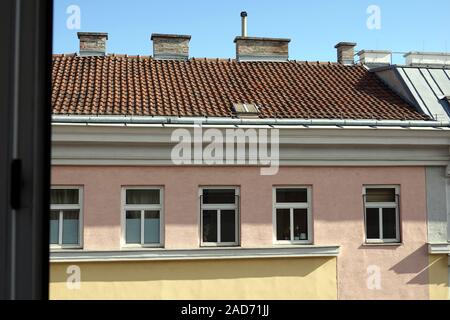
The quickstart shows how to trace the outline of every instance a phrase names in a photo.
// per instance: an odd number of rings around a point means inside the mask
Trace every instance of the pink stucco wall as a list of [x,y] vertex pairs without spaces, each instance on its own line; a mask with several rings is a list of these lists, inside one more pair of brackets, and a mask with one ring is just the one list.
[[[245,167],[238,168],[221,167],[92,167],[54,166],[52,172],[52,185],[84,185],[84,250],[120,250],[121,187],[137,185],[164,186],[165,198],[165,248],[199,248],[199,213],[198,187],[204,185],[239,186],[241,191],[241,246],[246,247],[272,246],[272,186],[277,185],[311,185],[314,228],[314,244],[337,244],[341,246],[341,252],[338,258],[338,297],[342,299],[372,299],[385,298],[423,299],[428,298],[427,276],[426,221],[425,172],[424,167],[282,167],[276,176],[261,176],[259,168]],[[366,184],[400,184],[401,202],[401,232],[403,245],[398,246],[364,246],[364,230],[362,188]],[[367,268],[373,265],[380,268],[381,290],[370,290],[366,284],[368,276]]]

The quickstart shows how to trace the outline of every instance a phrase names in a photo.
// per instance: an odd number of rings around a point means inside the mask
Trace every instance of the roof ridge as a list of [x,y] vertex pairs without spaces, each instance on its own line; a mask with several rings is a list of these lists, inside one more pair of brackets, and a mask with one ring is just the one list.
[[79,55],[75,52],[73,53],[62,53],[58,54],[54,53],[51,55],[54,57],[70,57],[77,56]]
[[[196,57],[192,57],[187,60],[158,59],[158,61],[184,62],[188,61],[203,62],[232,63],[239,62],[235,59],[231,58],[222,58]],[[357,63],[353,65],[343,65],[337,62],[329,61],[298,60],[294,59],[286,61],[290,63],[312,65],[320,65],[339,66],[348,67],[357,66],[361,66],[361,64]],[[156,60],[150,55],[133,55],[125,54],[111,53],[104,56],[99,56],[106,58],[126,58],[133,59]],[[53,53],[51,57],[76,57],[83,58],[98,57],[96,56],[81,56],[76,53],[67,53],[59,54]],[[273,61],[254,60],[256,61],[247,61],[244,63],[255,63],[259,64],[268,63],[273,63]]]

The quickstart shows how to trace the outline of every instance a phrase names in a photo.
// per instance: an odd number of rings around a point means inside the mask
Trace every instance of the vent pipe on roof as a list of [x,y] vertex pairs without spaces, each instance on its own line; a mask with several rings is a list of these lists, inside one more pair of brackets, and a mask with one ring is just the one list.
[[337,59],[338,63],[345,65],[353,65],[354,63],[354,48],[355,48],[357,44],[352,42],[340,42],[334,46],[337,50]]
[[151,39],[153,42],[153,57],[156,59],[179,60],[189,60],[189,44],[191,37],[190,35],[163,34],[157,34],[155,33],[151,35]]
[[241,36],[243,37],[247,37],[247,12],[243,11],[242,13],[241,11],[241,20],[242,28],[242,32]]
[[108,33],[86,32],[78,32],[77,34],[79,41],[80,48],[79,50],[81,56],[102,56],[106,55],[106,44],[108,37]]

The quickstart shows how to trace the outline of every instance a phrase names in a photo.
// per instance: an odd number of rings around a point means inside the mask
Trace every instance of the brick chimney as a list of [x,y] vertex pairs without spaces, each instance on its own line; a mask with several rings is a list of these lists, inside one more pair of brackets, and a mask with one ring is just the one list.
[[240,36],[235,38],[234,42],[236,43],[236,59],[239,61],[287,61],[289,57],[289,45],[290,39],[280,38],[247,37]]
[[236,37],[234,41],[236,44],[236,61],[287,61],[289,57],[289,45],[290,39],[280,38],[250,37],[247,36],[247,12],[244,11],[240,13],[241,19],[241,36]]
[[162,34],[155,34],[155,33],[151,35],[151,39],[153,42],[153,57],[156,59],[183,60],[189,60],[189,42],[192,36],[188,35]]
[[81,56],[102,56],[106,55],[106,43],[108,39],[108,33],[86,32],[78,32],[77,35],[80,43],[80,47],[79,52]]
[[345,65],[353,65],[354,63],[354,58],[355,50],[354,50],[357,44],[352,42],[340,42],[334,46],[337,50],[337,59],[338,63]]

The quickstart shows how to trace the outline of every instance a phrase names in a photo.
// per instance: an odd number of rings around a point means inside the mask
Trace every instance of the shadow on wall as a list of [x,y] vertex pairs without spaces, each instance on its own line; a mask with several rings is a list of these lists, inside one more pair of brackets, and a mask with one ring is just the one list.
[[[328,262],[337,258],[287,258],[285,259],[255,259],[223,260],[201,260],[179,261],[157,261],[103,262],[79,263],[82,281],[141,281],[180,280],[203,280],[226,279],[252,278],[295,277],[305,277],[318,270]],[[66,282],[67,278],[66,270],[68,266],[75,264],[58,263],[54,263],[51,268],[51,282]]]
[[[428,248],[426,244],[424,244],[390,268],[388,269],[398,274],[408,274],[415,275],[412,279],[407,282],[407,284],[427,285],[432,284],[429,278],[429,270],[432,266],[428,260]],[[396,256],[401,256],[401,253],[395,252],[402,249],[398,246],[390,246],[380,245],[366,246],[362,245],[357,249],[364,250],[382,250]]]
[[[407,282],[408,284],[429,285],[429,279],[428,274],[429,270],[428,255],[428,249],[426,243],[412,253],[399,262],[390,269],[398,274],[415,274],[417,275]],[[426,256],[426,259],[423,257]]]

